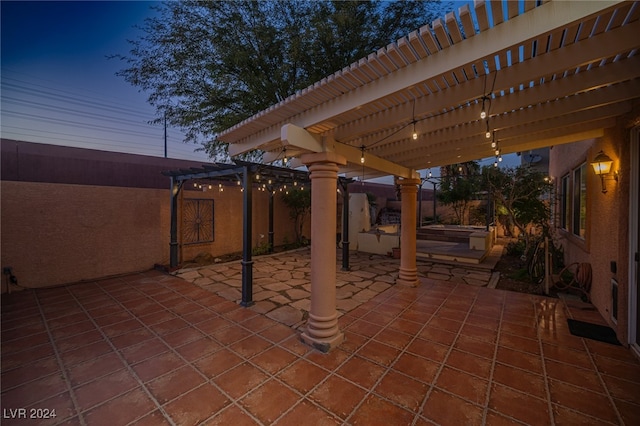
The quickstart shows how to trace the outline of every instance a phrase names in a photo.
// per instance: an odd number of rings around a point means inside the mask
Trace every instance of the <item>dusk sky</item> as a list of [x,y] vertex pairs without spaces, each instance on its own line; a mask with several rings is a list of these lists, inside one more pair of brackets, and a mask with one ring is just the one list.
[[[130,47],[126,39],[136,39],[142,33],[134,26],[143,24],[144,18],[154,13],[151,1],[47,1],[1,1],[1,12],[1,136],[4,138],[158,156],[164,156],[163,127],[146,124],[155,117],[155,109],[146,103],[147,95],[114,74],[124,66],[122,62],[106,57],[115,54],[127,54]],[[196,145],[183,143],[181,133],[176,129],[169,129],[169,157],[207,161],[205,153],[193,153]],[[493,163],[493,159],[488,159],[483,164]],[[455,2],[457,8],[462,2]]]
[[[135,39],[140,34],[134,25],[142,25],[144,18],[155,12],[150,8],[154,2],[136,1],[72,1],[68,2],[50,1],[40,2],[3,0],[1,4],[2,106],[2,137],[5,138],[160,156],[164,155],[164,127],[146,124],[155,117],[155,111],[146,101],[147,96],[114,74],[124,66],[119,60],[106,58],[110,55],[129,52],[128,39]],[[205,153],[193,153],[196,145],[182,143],[182,135],[176,129],[169,129],[168,157],[207,160]]]

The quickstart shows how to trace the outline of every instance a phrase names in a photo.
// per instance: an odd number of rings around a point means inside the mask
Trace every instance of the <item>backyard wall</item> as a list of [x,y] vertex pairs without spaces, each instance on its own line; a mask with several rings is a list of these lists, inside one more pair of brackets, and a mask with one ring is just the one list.
[[[2,140],[2,179],[0,183],[1,227],[0,267],[10,267],[22,287],[42,287],[95,279],[151,269],[156,264],[169,264],[170,212],[169,178],[161,175],[161,171],[202,166],[196,162]],[[192,183],[186,183],[180,195],[180,201],[193,198],[214,199],[214,242],[204,244],[182,245],[182,223],[180,214],[178,223],[181,261],[190,260],[199,253],[207,252],[215,256],[242,251],[242,193],[238,187],[230,186],[221,192],[216,189],[206,192],[194,190]],[[268,239],[268,194],[255,190],[253,200],[253,247]],[[274,237],[276,246],[295,239],[294,228],[287,209],[277,194],[274,200]],[[309,223],[307,219],[304,235],[310,237]],[[2,292],[7,291],[3,281]]]

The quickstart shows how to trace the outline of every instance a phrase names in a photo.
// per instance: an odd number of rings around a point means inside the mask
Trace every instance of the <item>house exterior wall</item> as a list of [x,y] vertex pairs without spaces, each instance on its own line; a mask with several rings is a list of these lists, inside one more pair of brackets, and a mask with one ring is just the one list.
[[[615,128],[607,129],[603,137],[570,144],[554,146],[550,152],[550,175],[555,181],[557,198],[562,195],[561,182],[563,176],[569,174],[570,188],[573,183],[573,171],[584,162],[587,166],[586,171],[586,234],[583,239],[573,234],[571,228],[567,231],[560,228],[559,216],[560,202],[555,203],[555,212],[554,226],[557,238],[564,250],[565,264],[576,262],[587,262],[591,264],[593,272],[591,300],[606,322],[615,330],[621,342],[628,342],[628,301],[629,279],[628,275],[629,257],[629,179],[630,173],[629,130],[625,125],[625,120],[621,118]],[[618,171],[620,177],[617,182],[611,179],[605,180],[607,192],[602,192],[601,179],[595,173],[590,163],[601,150],[613,160],[612,171]],[[618,284],[617,313],[617,322],[612,319],[613,300],[611,290],[611,279],[616,279]]]

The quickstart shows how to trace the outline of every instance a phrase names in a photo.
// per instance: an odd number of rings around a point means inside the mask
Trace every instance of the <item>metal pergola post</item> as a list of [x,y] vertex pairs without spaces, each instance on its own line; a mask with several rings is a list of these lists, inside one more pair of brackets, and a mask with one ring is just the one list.
[[268,219],[268,246],[269,244],[268,252],[273,254],[274,248],[274,190],[270,186],[269,191],[269,196]]
[[243,255],[241,263],[242,267],[242,294],[241,305],[245,307],[252,306],[254,303],[252,298],[253,294],[252,287],[253,268],[252,253],[252,176],[249,167],[245,166],[243,169],[243,249]]
[[342,189],[343,202],[342,223],[342,271],[350,271],[349,256],[349,208],[349,196],[348,185],[351,180],[338,179],[338,183]]
[[183,181],[178,181],[171,176],[170,183],[171,196],[170,213],[170,263],[170,267],[173,268],[177,267],[179,262],[178,257],[177,215],[178,205],[178,196],[183,183]]

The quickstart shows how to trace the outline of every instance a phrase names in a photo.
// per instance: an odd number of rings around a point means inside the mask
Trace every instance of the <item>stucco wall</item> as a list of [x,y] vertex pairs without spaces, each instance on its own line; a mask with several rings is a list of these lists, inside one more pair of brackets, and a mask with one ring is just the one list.
[[[621,185],[625,175],[628,176],[628,166],[623,165],[628,157],[628,148],[624,144],[625,129],[619,127],[607,130],[604,137],[565,145],[554,146],[551,151],[550,173],[556,184],[556,192],[560,194],[561,178],[569,172],[573,184],[573,170],[583,163],[587,163],[587,208],[586,237],[582,239],[562,229],[557,229],[557,236],[564,249],[566,265],[573,262],[587,262],[591,264],[593,272],[591,299],[593,304],[610,326],[616,330],[620,341],[626,341],[627,327],[628,279],[626,271],[628,263],[628,240],[621,241],[619,236],[628,234],[628,185]],[[620,171],[621,181],[606,180],[607,193],[602,193],[601,181],[589,164],[601,149],[613,160],[612,170]],[[612,319],[611,278],[617,279],[619,287],[617,325]],[[612,272],[612,262],[615,262],[616,272]],[[555,209],[559,209],[559,202]]]
[[[2,235],[0,264],[4,267],[10,266],[23,287],[41,287],[88,280],[151,269],[156,264],[169,264],[170,204],[169,190],[32,182],[1,181],[1,229]],[[182,191],[180,199],[201,198],[214,199],[214,242],[204,244],[182,245],[182,223],[180,214],[178,223],[180,250],[180,261],[188,261],[203,251],[216,256],[242,251],[242,194],[239,188],[231,187],[224,191]],[[268,193],[256,191],[253,198],[252,246],[268,241]],[[289,217],[289,211],[277,194],[274,200],[274,238],[276,246],[295,239],[294,226]],[[304,227],[304,236],[309,237],[309,219]]]
[[2,267],[11,266],[21,286],[40,287],[72,282],[149,269],[156,263],[166,263],[168,259],[169,235],[169,213],[168,190],[129,188],[29,182],[2,181],[0,186],[1,196],[1,263]]

